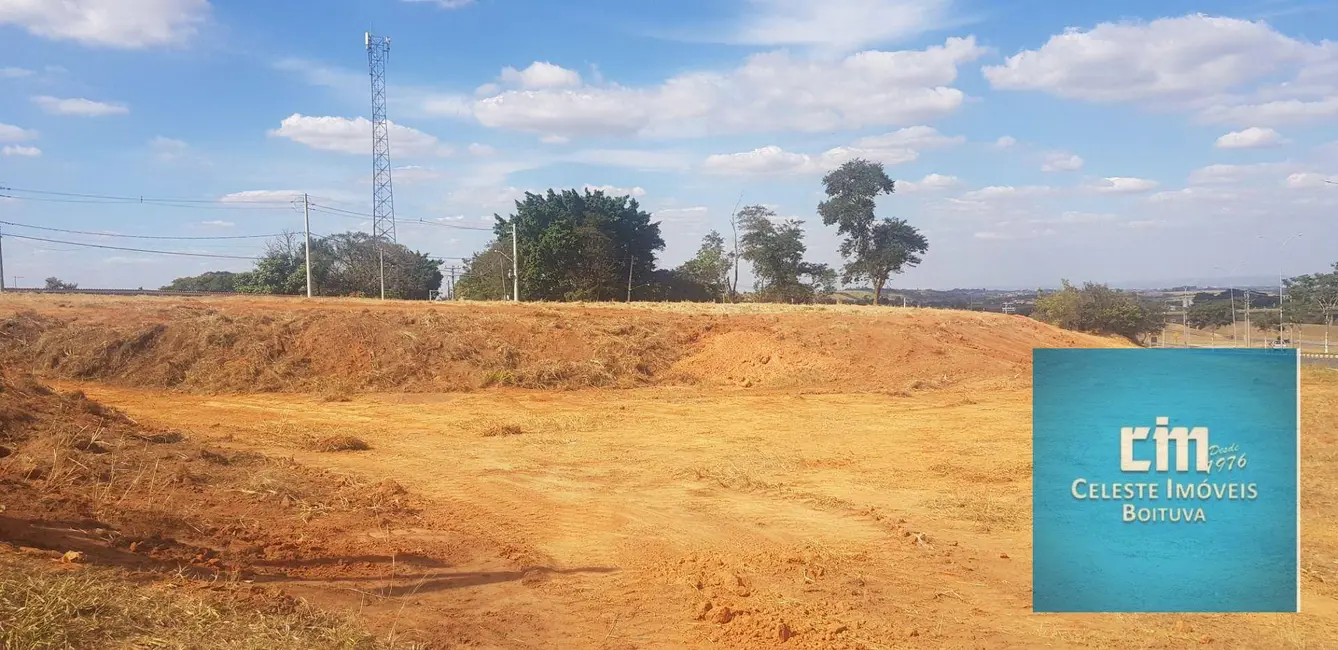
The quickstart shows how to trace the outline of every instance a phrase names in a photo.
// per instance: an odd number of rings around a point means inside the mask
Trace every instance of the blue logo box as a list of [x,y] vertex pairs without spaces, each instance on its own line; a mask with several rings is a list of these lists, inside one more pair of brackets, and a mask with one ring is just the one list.
[[1033,418],[1033,612],[1299,612],[1299,355],[1293,350],[1183,349],[1042,349],[1034,351]]

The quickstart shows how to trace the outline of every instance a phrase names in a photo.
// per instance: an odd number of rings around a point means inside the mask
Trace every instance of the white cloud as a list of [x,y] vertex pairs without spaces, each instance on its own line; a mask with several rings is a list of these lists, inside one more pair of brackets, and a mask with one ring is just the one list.
[[37,157],[41,156],[41,150],[36,147],[13,145],[5,145],[0,151],[0,155],[8,156],[31,157]]
[[818,2],[807,0],[750,0],[742,22],[735,31],[724,40],[745,45],[782,46],[806,46],[830,53],[843,53],[869,46],[901,40],[947,24],[951,0],[825,0]]
[[201,221],[201,225],[218,228],[230,228],[235,226],[234,222],[219,220]]
[[1059,152],[1053,152],[1046,155],[1045,159],[1041,167],[1041,171],[1048,172],[1076,171],[1082,169],[1084,162],[1082,158],[1077,155]]
[[[269,131],[269,135],[286,138],[317,150],[332,151],[350,154],[367,155],[371,154],[372,138],[371,122],[365,118],[318,117],[293,114],[282,121],[279,128]],[[450,149],[435,137],[412,128],[390,122],[389,135],[392,158],[396,156],[404,157],[441,156],[450,154]]]
[[[1021,51],[1001,64],[982,69],[992,87],[1002,90],[1035,90],[1066,98],[1097,102],[1133,102],[1146,106],[1196,111],[1202,120],[1225,123],[1272,124],[1338,116],[1338,45],[1326,41],[1318,44],[1297,40],[1280,33],[1263,22],[1194,14],[1145,22],[1102,23],[1087,31],[1073,28],[1052,37],[1040,49]],[[1270,86],[1264,84],[1289,77],[1293,80]]]
[[1031,228],[1014,231],[982,231],[974,233],[974,237],[978,239],[989,240],[1008,240],[1031,239],[1040,237],[1049,236],[1056,234],[1056,230],[1049,228]]
[[47,114],[90,117],[98,117],[112,115],[120,115],[129,113],[129,108],[123,104],[99,102],[83,98],[59,98],[48,96],[37,96],[32,98],[33,102]]
[[1118,217],[1109,213],[1098,213],[1075,211],[1066,211],[1054,222],[1065,224],[1082,224],[1103,223],[1113,221]]
[[185,43],[209,17],[211,6],[208,0],[4,0],[0,5],[0,24],[18,25],[34,35],[57,40],[69,40],[90,46],[130,49]]
[[709,211],[707,207],[701,206],[693,206],[684,208],[675,208],[659,210],[654,212],[653,216],[665,222],[673,223],[680,222],[700,221],[705,218]]
[[1120,194],[1137,193],[1149,191],[1158,187],[1159,183],[1154,180],[1130,177],[1107,177],[1097,181],[1091,186],[1093,190],[1099,193]]
[[1194,170],[1189,176],[1189,184],[1198,186],[1205,185],[1223,185],[1240,183],[1248,178],[1269,174],[1282,174],[1295,167],[1292,163],[1281,162],[1242,165],[1222,164],[1211,165]]
[[450,10],[458,9],[470,6],[474,4],[476,0],[402,0],[403,2],[414,3],[429,3],[443,9]]
[[[1311,172],[1297,172],[1289,175],[1284,182],[1287,187],[1293,189],[1310,189],[1324,187],[1332,183],[1338,183],[1338,176],[1332,176]],[[1333,189],[1338,192],[1338,187],[1334,187]]]
[[937,191],[949,189],[959,186],[961,182],[959,178],[954,176],[931,173],[919,181],[897,181],[896,186],[897,191],[908,193]]
[[882,135],[860,138],[851,145],[832,148],[819,155],[787,152],[776,146],[767,146],[746,152],[712,155],[706,159],[702,168],[711,173],[731,175],[776,175],[818,173],[833,169],[848,161],[859,158],[889,165],[895,165],[916,160],[919,154],[916,148],[933,148],[953,145],[966,141],[963,136],[945,136],[929,126],[913,126]]
[[1016,144],[1017,140],[1010,136],[1000,136],[993,145],[996,147],[1002,149],[1010,148]]
[[232,203],[246,203],[251,202],[274,203],[299,199],[303,196],[303,192],[295,190],[247,190],[224,195],[219,198],[219,202]]
[[600,191],[610,196],[629,196],[633,198],[641,198],[646,195],[646,191],[640,187],[624,188],[607,185],[599,186],[585,185],[584,190],[592,192],[595,191]]
[[540,141],[545,144],[564,144],[569,142],[570,138],[562,136],[552,135],[547,135],[540,138]]
[[435,170],[427,167],[410,165],[410,166],[395,167],[392,171],[392,178],[395,183],[408,185],[413,184],[441,179],[443,174]]
[[33,75],[33,71],[21,68],[13,67],[4,67],[0,69],[0,79],[10,79],[27,77]]
[[347,69],[332,67],[321,63],[298,58],[286,58],[275,62],[272,67],[281,71],[293,73],[303,78],[305,82],[311,85],[344,90],[362,90],[368,83],[366,69],[359,72]]
[[35,139],[39,136],[36,131],[25,129],[12,125],[0,123],[0,142],[16,142]]
[[787,152],[776,146],[766,146],[751,151],[729,154],[717,154],[709,156],[703,164],[703,170],[709,173],[728,175],[779,175],[808,173],[820,171],[812,157],[806,154]]
[[486,157],[495,155],[496,151],[494,147],[485,144],[477,143],[473,143],[468,146],[468,152],[472,155],[482,157]]
[[1177,190],[1171,190],[1159,192],[1149,197],[1149,201],[1156,203],[1178,202],[1191,201],[1196,202],[1209,201],[1216,202],[1237,200],[1239,196],[1238,192],[1216,188],[1194,187],[1188,187]]
[[1233,105],[1220,105],[1212,106],[1204,110],[1201,116],[1203,120],[1216,123],[1233,124],[1261,123],[1266,124],[1293,124],[1319,121],[1338,117],[1338,96],[1311,101],[1295,99]]
[[499,80],[505,84],[529,90],[542,89],[576,87],[582,84],[581,76],[576,72],[548,62],[536,61],[523,70],[517,70],[512,67],[507,67],[502,70]]
[[[483,126],[563,137],[633,135],[649,137],[685,137],[740,132],[788,131],[815,132],[910,124],[951,114],[965,101],[964,93],[947,85],[956,80],[959,65],[977,58],[984,52],[972,38],[950,38],[942,45],[914,51],[864,51],[834,62],[798,59],[783,51],[752,55],[739,68],[726,72],[690,72],[673,77],[658,86],[636,88],[615,85],[554,89],[509,90],[474,102],[473,113]],[[452,101],[443,107],[455,112],[461,107]],[[425,111],[436,112],[436,106],[424,105]]]
[[784,175],[821,173],[835,168],[848,161],[861,158],[891,165],[912,161],[918,157],[917,151],[901,148],[879,149],[866,149],[855,147],[836,147],[818,155],[788,152],[774,145],[739,153],[710,155],[703,164],[702,169],[708,173],[724,175]]
[[1054,193],[1054,188],[1047,186],[1024,186],[1020,187],[1010,186],[988,186],[962,194],[962,198],[969,200],[984,200],[1028,198],[1048,195]]
[[562,158],[568,162],[616,167],[624,167],[646,171],[680,171],[688,169],[691,165],[691,158],[684,152],[657,150],[621,149],[591,149],[578,151]]
[[930,126],[911,126],[884,135],[861,138],[854,143],[855,148],[874,150],[903,149],[924,149],[940,147],[958,144],[965,142],[965,136],[945,136]]
[[1216,140],[1215,147],[1222,149],[1238,149],[1261,148],[1281,145],[1287,141],[1275,130],[1270,128],[1251,127],[1243,130],[1227,133]]
[[157,136],[148,143],[149,149],[155,159],[165,163],[171,163],[183,160],[190,152],[190,146],[183,141],[162,136]]

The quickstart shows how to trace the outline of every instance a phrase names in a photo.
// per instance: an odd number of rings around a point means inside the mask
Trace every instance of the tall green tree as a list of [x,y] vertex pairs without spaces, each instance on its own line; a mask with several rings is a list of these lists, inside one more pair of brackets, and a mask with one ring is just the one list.
[[594,301],[626,299],[629,274],[633,285],[649,282],[655,268],[656,254],[665,247],[658,224],[629,196],[610,196],[601,191],[565,190],[559,193],[551,189],[545,194],[527,193],[523,200],[517,201],[515,212],[505,218],[495,215],[497,240],[510,238],[513,224],[518,232],[521,297],[526,300],[590,300]]
[[808,302],[812,295],[812,290],[800,280],[804,267],[805,244],[801,221],[792,219],[776,223],[776,214],[765,206],[753,205],[741,209],[736,217],[742,234],[740,238],[740,256],[751,264],[755,280],[755,292],[758,298],[765,301],[792,302]]
[[1165,324],[1165,311],[1160,304],[1140,298],[1133,294],[1113,289],[1103,284],[1087,283],[1079,289],[1065,280],[1060,291],[1038,298],[1033,317],[1066,329],[1101,334],[1114,334],[1141,343],[1147,336],[1161,331]]
[[511,291],[510,277],[511,265],[510,256],[511,250],[510,237],[492,241],[487,248],[476,253],[464,262],[462,274],[455,283],[455,291],[458,298],[468,300],[504,300]]
[[1290,279],[1287,283],[1287,290],[1292,302],[1307,311],[1316,315],[1325,326],[1324,349],[1328,352],[1330,343],[1330,331],[1336,316],[1338,316],[1338,263],[1334,263],[1332,272],[1305,275]]
[[[311,245],[313,294],[328,296],[380,296],[382,268],[384,268],[386,297],[400,299],[427,299],[431,291],[440,289],[442,278],[440,270],[441,261],[393,242],[380,242],[365,232],[345,232],[313,240]],[[267,248],[252,271],[233,277],[236,290],[243,293],[300,295],[306,293],[306,247],[303,238],[294,233],[285,233],[267,243]]]
[[236,283],[239,277],[245,275],[226,271],[210,271],[197,276],[188,276],[175,279],[168,285],[161,287],[161,291],[182,291],[228,293],[236,292]]
[[676,272],[688,280],[704,288],[709,300],[723,299],[729,290],[728,280],[730,268],[733,262],[725,247],[725,240],[717,231],[712,230],[705,236],[696,256],[679,267]]
[[882,164],[862,159],[856,159],[845,163],[825,176],[823,182],[827,199],[819,204],[818,211],[825,225],[836,225],[838,234],[844,237],[838,251],[847,262],[843,269],[843,281],[848,283],[868,280],[874,287],[874,304],[879,304],[882,290],[890,276],[901,272],[907,267],[918,265],[928,248],[928,241],[917,229],[900,219],[877,219],[875,212],[877,196],[894,193],[895,184],[887,175]]

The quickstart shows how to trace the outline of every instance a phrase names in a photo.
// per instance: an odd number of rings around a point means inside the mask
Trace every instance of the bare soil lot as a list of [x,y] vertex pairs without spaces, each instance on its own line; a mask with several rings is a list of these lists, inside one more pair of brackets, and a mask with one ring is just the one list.
[[[796,648],[1338,648],[1338,371],[1308,368],[1303,377],[1302,614],[1233,616],[1038,615],[1030,613],[1030,350],[1035,347],[1120,345],[1012,317],[940,311],[737,307],[429,305],[261,300],[6,299],[0,303],[0,353],[8,383],[0,393],[7,457],[0,459],[0,539],[30,549],[13,560],[48,562],[68,549],[87,554],[77,572],[109,567],[131,579],[204,585],[260,603],[295,598],[354,621],[381,643],[431,647]],[[22,378],[32,373],[62,393],[48,396]],[[251,344],[211,336],[259,331]],[[455,359],[452,344],[484,350]],[[243,359],[245,372],[220,367]],[[271,377],[248,390],[245,378]]]

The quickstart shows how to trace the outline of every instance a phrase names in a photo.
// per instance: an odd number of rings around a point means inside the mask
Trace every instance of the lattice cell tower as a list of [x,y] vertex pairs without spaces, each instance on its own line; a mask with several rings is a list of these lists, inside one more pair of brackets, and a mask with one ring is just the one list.
[[364,35],[369,65],[372,95],[373,169],[373,236],[380,241],[396,241],[396,229],[393,202],[391,164],[386,101],[385,68],[390,48],[390,37],[376,37],[369,32]]

